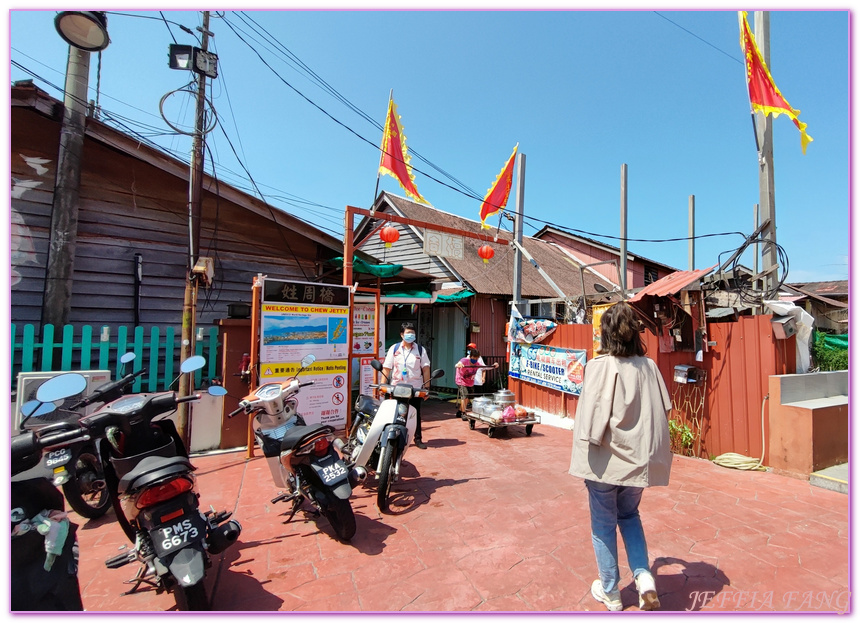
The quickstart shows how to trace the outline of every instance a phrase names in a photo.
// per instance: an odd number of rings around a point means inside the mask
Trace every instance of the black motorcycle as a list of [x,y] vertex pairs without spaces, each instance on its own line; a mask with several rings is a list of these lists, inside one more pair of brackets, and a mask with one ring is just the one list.
[[[128,593],[133,593],[143,584],[154,587],[157,592],[168,591],[173,593],[179,610],[209,610],[209,602],[204,584],[206,570],[211,564],[210,556],[222,552],[237,540],[242,526],[226,511],[200,511],[194,470],[183,442],[171,420],[155,418],[174,411],[180,403],[196,400],[199,394],[181,398],[171,391],[158,393],[128,395],[106,404],[94,413],[81,419],[79,424],[88,430],[103,431],[98,441],[107,485],[118,522],[134,548],[106,561],[108,568],[117,568],[133,562],[141,564],[136,576],[127,582],[134,585]],[[202,367],[206,360],[196,355],[182,363],[181,372],[188,374]],[[225,395],[224,387],[214,386],[208,391],[215,395]]]
[[[11,611],[83,611],[77,573],[77,558],[76,526],[67,519],[62,495],[48,478],[34,475],[33,469],[38,467],[44,452],[53,452],[70,444],[85,443],[89,440],[88,434],[74,423],[60,422],[16,435],[11,439],[11,550],[10,561]],[[38,418],[49,414],[56,409],[52,402],[78,394],[86,385],[85,377],[75,374],[57,376],[42,384],[37,393],[37,399],[24,407],[27,417]]]

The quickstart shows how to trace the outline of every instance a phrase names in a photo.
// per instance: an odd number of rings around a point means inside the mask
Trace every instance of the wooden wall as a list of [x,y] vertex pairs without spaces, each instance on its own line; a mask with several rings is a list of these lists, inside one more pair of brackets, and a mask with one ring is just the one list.
[[[648,356],[657,363],[674,403],[693,407],[672,412],[670,416],[693,426],[692,418],[697,415],[701,421],[701,442],[695,446],[698,456],[707,459],[730,451],[759,459],[762,452],[762,402],[768,391],[769,375],[795,374],[795,337],[783,340],[774,338],[770,323],[772,315],[741,316],[738,322],[708,324],[709,340],[717,342],[699,363],[695,361],[695,354],[691,352],[660,353],[657,338],[649,332],[644,333]],[[522,405],[565,417],[574,417],[578,400],[575,396],[509,377],[509,387]],[[591,325],[560,325],[544,344],[548,346],[586,350],[588,360],[593,358]],[[675,365],[694,365],[708,373],[704,384],[681,386],[673,381]],[[767,440],[768,403],[764,404],[765,436]],[[703,395],[703,407],[698,410],[696,401]],[[765,466],[769,460],[765,443]]]
[[[134,326],[134,280],[135,254],[142,255],[141,326],[180,326],[188,253],[187,180],[88,137],[84,148],[70,325]],[[235,302],[250,302],[251,279],[260,272],[274,278],[313,281],[319,269],[315,264],[339,254],[336,248],[326,248],[299,232],[295,232],[211,192],[204,192],[200,254],[214,259],[215,279],[211,289],[199,289],[197,326],[210,327],[216,319],[227,317],[227,304]],[[11,168],[13,180],[12,215],[13,219],[11,322],[39,324],[49,239],[51,207],[60,124],[27,108],[15,107],[12,112],[12,147]],[[41,159],[34,167],[24,157]]]

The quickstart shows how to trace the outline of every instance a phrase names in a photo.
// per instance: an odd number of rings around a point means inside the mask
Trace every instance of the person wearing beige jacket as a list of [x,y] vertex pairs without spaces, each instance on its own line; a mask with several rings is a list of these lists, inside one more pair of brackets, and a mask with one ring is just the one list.
[[623,610],[620,594],[616,527],[620,530],[639,597],[639,609],[652,610],[660,606],[653,576],[650,571],[647,547],[638,508],[644,487],[668,485],[672,460],[667,417],[672,405],[666,386],[654,361],[646,357],[635,313],[627,303],[618,303],[607,310],[601,319],[601,354],[587,363],[575,417],[570,474],[584,479],[589,496],[592,539],[600,577],[592,584],[592,595],[610,610]]

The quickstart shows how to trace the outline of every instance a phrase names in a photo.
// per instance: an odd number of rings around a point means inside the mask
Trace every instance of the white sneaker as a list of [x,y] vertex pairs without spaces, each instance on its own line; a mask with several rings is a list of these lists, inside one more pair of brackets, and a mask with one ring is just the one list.
[[660,604],[656,589],[655,580],[653,576],[650,572],[642,572],[634,579],[639,596],[639,606],[640,610],[651,611],[659,608]]
[[598,601],[604,604],[609,611],[619,611],[623,610],[623,605],[621,599],[620,591],[617,590],[610,594],[607,594],[602,587],[602,583],[600,579],[596,579],[593,583],[591,587],[592,596]]

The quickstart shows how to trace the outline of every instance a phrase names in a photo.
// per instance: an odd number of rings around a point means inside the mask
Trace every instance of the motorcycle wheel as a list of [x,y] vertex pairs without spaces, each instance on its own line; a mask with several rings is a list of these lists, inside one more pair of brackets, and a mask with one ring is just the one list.
[[349,500],[343,500],[336,497],[326,510],[325,515],[338,538],[342,541],[347,542],[353,537],[356,531],[356,523],[354,513]]
[[382,460],[380,472],[377,474],[379,479],[377,496],[377,505],[381,512],[386,513],[389,508],[389,494],[394,474],[393,472],[397,457],[397,451],[393,444],[389,443],[381,450],[382,454]]
[[203,579],[197,583],[191,586],[184,587],[177,585],[174,589],[174,596],[178,610],[183,611],[208,611],[210,608]]
[[[76,458],[73,477],[62,485],[63,492],[70,507],[81,516],[88,519],[95,519],[101,517],[107,512],[111,505],[110,494],[105,484],[105,478],[102,466],[96,455],[88,451],[84,451]],[[92,484],[96,481],[101,481],[102,485],[100,489],[96,489]]]

